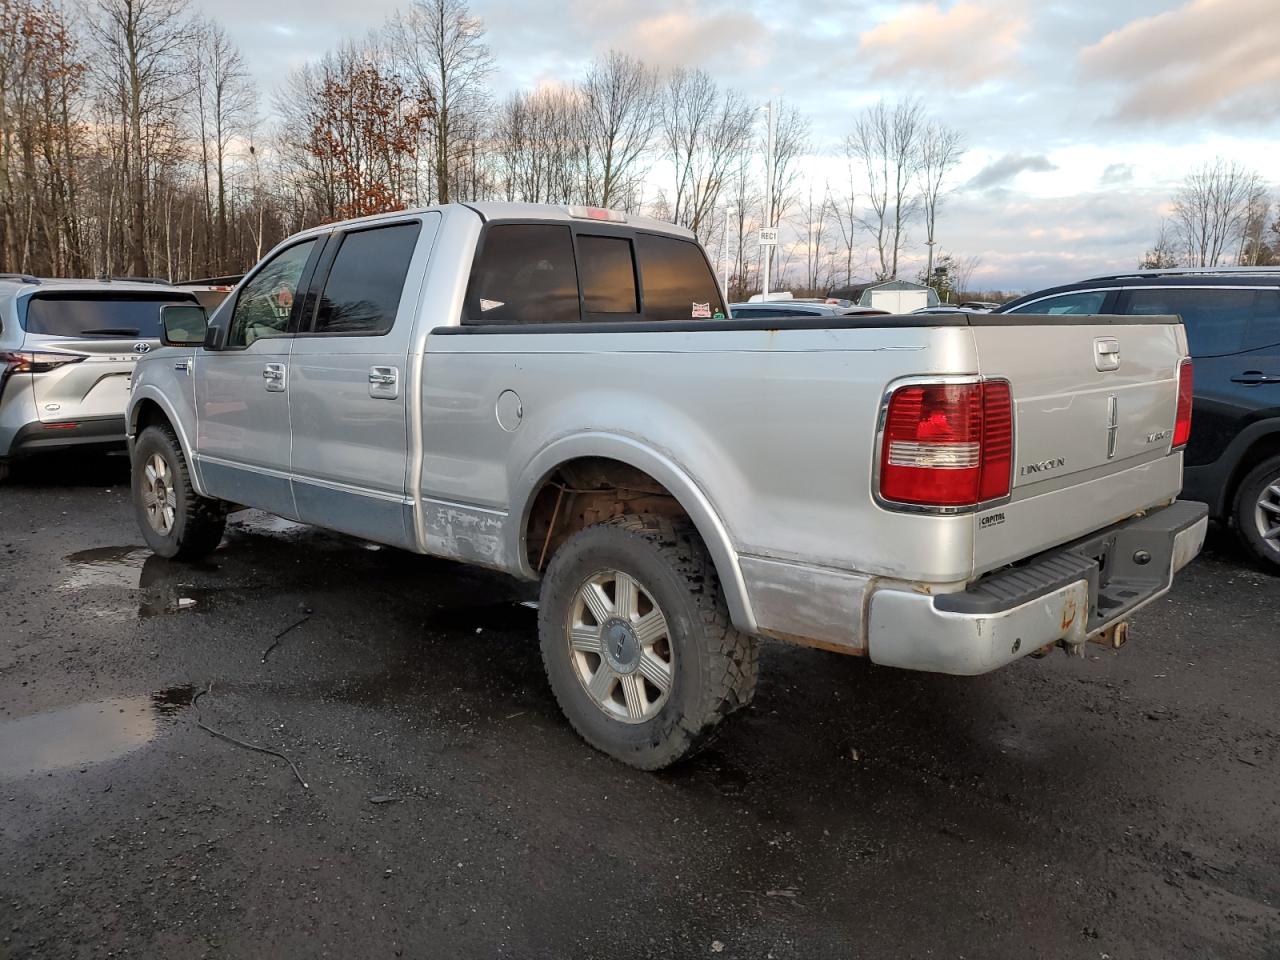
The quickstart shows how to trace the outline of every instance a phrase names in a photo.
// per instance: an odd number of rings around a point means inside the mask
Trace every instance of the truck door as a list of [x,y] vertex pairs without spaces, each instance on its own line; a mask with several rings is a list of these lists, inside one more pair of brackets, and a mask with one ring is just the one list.
[[333,236],[316,270],[304,317],[289,359],[293,492],[300,520],[385,543],[409,547],[412,542],[406,486],[408,447],[406,362],[423,276],[441,216],[436,212],[399,221],[348,230]]
[[301,306],[296,294],[313,265],[323,238],[309,237],[280,251],[263,263],[243,285],[228,316],[227,325],[219,350],[196,350],[194,371],[197,418],[196,463],[208,495],[297,519],[289,477],[290,433],[287,368],[293,328]]

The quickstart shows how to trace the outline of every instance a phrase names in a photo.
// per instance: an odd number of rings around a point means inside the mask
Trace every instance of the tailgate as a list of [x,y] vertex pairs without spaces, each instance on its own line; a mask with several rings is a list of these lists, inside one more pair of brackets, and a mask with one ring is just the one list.
[[1186,354],[1184,333],[1177,317],[1103,318],[1082,317],[1072,323],[1060,317],[1000,316],[972,327],[982,375],[1008,378],[1012,385],[1015,421],[1014,476],[1010,503],[976,517],[974,571],[980,573],[1088,533],[1175,496],[1181,485],[1181,452],[1170,452],[1176,412],[1178,363]]

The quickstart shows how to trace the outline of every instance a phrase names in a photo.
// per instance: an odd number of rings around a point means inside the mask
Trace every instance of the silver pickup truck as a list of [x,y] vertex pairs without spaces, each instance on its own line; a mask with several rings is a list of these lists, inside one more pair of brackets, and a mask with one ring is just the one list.
[[731,320],[705,254],[688,232],[665,223],[598,209],[479,203],[389,214],[310,230],[288,239],[251,272],[207,321],[199,307],[165,307],[166,348],[139,363],[128,410],[136,510],[147,543],[162,556],[195,557],[218,547],[228,511],[247,506],[374,541],[540,580],[539,635],[547,676],[564,713],[588,743],[638,768],[657,769],[686,755],[754,694],[760,636],[804,644],[910,669],[974,675],[1059,646],[1076,652],[1091,638],[1119,645],[1130,613],[1168,590],[1174,574],[1200,551],[1207,523],[1204,505],[1177,500],[1190,421],[1191,367],[1177,317],[1049,317],[966,315]]

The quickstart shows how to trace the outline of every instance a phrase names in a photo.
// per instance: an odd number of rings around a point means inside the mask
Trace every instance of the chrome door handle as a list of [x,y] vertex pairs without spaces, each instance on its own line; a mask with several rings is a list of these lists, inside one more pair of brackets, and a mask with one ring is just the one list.
[[281,363],[267,363],[264,368],[262,375],[265,382],[265,387],[268,392],[283,392],[285,388],[285,365]]
[[398,382],[399,370],[393,366],[371,366],[368,373],[369,394],[373,399],[398,399]]

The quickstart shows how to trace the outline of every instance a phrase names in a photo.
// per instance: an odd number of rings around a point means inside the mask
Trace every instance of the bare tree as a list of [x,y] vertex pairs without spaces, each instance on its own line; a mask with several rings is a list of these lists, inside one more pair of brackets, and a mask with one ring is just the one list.
[[906,227],[917,211],[919,198],[912,190],[920,161],[920,142],[925,122],[923,107],[917,99],[905,99],[892,106],[882,101],[864,111],[845,140],[844,148],[847,159],[860,165],[865,178],[871,211],[863,225],[872,235],[879,259],[879,275],[881,279],[895,278],[898,274],[900,253],[904,245]]
[[712,226],[712,214],[734,162],[750,139],[755,110],[737,90],[721,90],[708,73],[700,69],[676,68],[669,77],[663,99],[662,130],[664,145],[674,173],[673,220],[703,237]]
[[472,15],[465,0],[414,0],[408,13],[392,20],[390,27],[393,43],[412,81],[434,99],[431,159],[435,202],[449,203],[459,180],[459,168],[466,163],[479,130],[479,120],[489,109],[488,79],[494,64],[486,41],[483,21]]
[[[193,74],[196,84],[194,99],[200,126],[203,175],[213,235],[206,241],[211,257],[214,272],[222,272],[230,266],[227,261],[228,234],[227,175],[228,152],[234,138],[243,135],[252,125],[256,108],[256,95],[241,54],[223,27],[215,21],[201,20],[196,22],[193,56]],[[213,177],[213,200],[209,198],[211,172]]]
[[183,54],[191,32],[184,0],[99,0],[88,24],[98,55],[95,59],[104,88],[115,103],[123,145],[122,172],[128,199],[128,255],[130,272],[140,276],[149,273],[147,241],[149,202],[148,185],[153,179],[153,166],[165,145],[155,139],[172,135],[174,109],[191,89]]
[[1223,258],[1235,250],[1251,214],[1266,192],[1264,182],[1257,172],[1235,162],[1218,158],[1190,172],[1174,196],[1173,223],[1178,239],[1186,251],[1188,262],[1195,267],[1218,266]]
[[581,98],[587,159],[584,197],[587,203],[604,207],[615,206],[630,207],[637,193],[637,183],[647,170],[644,163],[659,122],[656,73],[638,60],[617,50],[591,63],[581,87]]
[[1244,266],[1268,266],[1274,254],[1266,239],[1267,221],[1271,211],[1271,202],[1261,188],[1251,203],[1241,234],[1239,252],[1237,258],[1238,264]]
[[920,135],[917,178],[922,216],[926,235],[927,257],[926,274],[932,274],[937,214],[945,196],[946,179],[964,156],[964,138],[962,132],[939,122],[931,121],[924,126]]
[[1147,251],[1139,265],[1140,269],[1148,270],[1157,269],[1166,269],[1178,266],[1178,260],[1175,240],[1171,234],[1169,223],[1166,219],[1161,219],[1156,240],[1151,249]]

